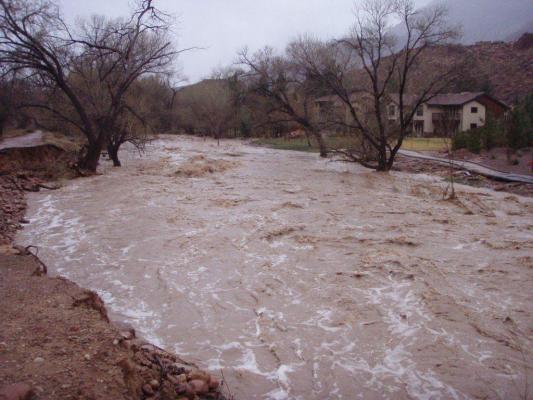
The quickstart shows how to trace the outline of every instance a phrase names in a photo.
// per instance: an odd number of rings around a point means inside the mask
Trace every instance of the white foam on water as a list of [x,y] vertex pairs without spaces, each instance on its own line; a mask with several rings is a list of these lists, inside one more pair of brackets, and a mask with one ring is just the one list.
[[[384,322],[388,325],[389,332],[399,341],[395,346],[387,348],[382,362],[373,367],[368,367],[367,372],[374,376],[371,380],[375,383],[381,381],[387,376],[393,376],[397,381],[405,384],[407,392],[414,398],[426,400],[447,398],[460,399],[467,398],[458,392],[451,386],[444,383],[430,370],[422,371],[418,368],[408,347],[416,343],[417,332],[425,328],[425,322],[432,320],[411,288],[412,282],[400,282],[389,276],[388,281],[385,285],[371,288],[367,295],[371,302],[381,307],[385,314]],[[358,364],[353,367],[364,369],[364,364]]]
[[[308,393],[302,399],[355,398],[349,384],[364,388],[369,397],[439,399],[467,397],[448,384],[442,370],[432,371],[425,362],[432,350],[420,349],[419,341],[437,347],[439,340],[454,350],[465,367],[482,366],[486,372],[501,353],[490,351],[491,343],[466,341],[447,325],[434,325],[435,317],[421,300],[424,275],[433,271],[423,270],[425,243],[408,250],[392,245],[385,250],[372,242],[363,246],[348,237],[371,238],[383,229],[410,229],[413,235],[428,234],[428,242],[442,238],[446,261],[435,263],[438,273],[448,272],[464,258],[476,269],[470,250],[481,244],[477,225],[475,235],[454,235],[453,230],[463,228],[450,223],[444,231],[409,225],[391,228],[385,218],[368,216],[358,210],[365,207],[349,189],[332,194],[337,174],[323,172],[333,168],[309,155],[296,153],[297,161],[283,153],[249,147],[239,160],[244,167],[227,173],[193,180],[175,178],[166,164],[163,172],[155,168],[143,176],[141,168],[110,170],[106,175],[76,181],[53,193],[30,194],[30,223],[21,236],[41,248],[43,258],[59,272],[85,286],[97,290],[113,313],[130,320],[141,335],[162,347],[206,361],[206,367],[215,372],[223,368],[226,376],[252,391],[253,398],[298,399],[293,393]],[[487,286],[477,282],[456,285],[454,300],[468,299],[471,309],[480,312],[486,309],[512,311],[517,299],[510,293],[483,292]],[[174,139],[154,142],[149,158],[170,157],[170,162],[182,163],[198,148],[217,159],[224,150],[183,140],[180,151],[160,150],[161,146],[174,143]],[[306,233],[317,242],[302,245],[287,237],[268,243],[264,235],[282,226],[305,226]],[[112,208],[97,195],[118,187],[128,191],[128,199]],[[376,184],[373,188],[372,210],[390,209],[392,198]],[[343,166],[355,184],[377,181],[382,177]],[[213,207],[213,199],[240,197],[244,191],[248,200],[226,210]],[[274,214],[271,210],[297,198],[308,198],[304,211],[285,209]],[[389,276],[380,259],[402,257],[398,277]],[[335,272],[359,270],[366,268],[363,280],[335,276]],[[268,170],[287,162],[292,173],[273,177]],[[323,174],[294,182],[293,174],[300,170],[304,162],[306,174]],[[403,268],[418,271],[416,282],[401,279]],[[408,265],[411,259],[422,264],[419,268]],[[266,157],[251,159],[245,154],[260,154]],[[437,212],[446,211],[446,205],[438,204]],[[508,375],[501,379],[491,372],[501,382],[509,382]],[[485,260],[487,273],[493,260]],[[259,382],[260,390],[248,383]],[[322,218],[326,208],[333,210]],[[413,214],[417,224],[422,217]]]
[[255,354],[253,350],[249,348],[244,348],[241,346],[238,347],[244,352],[243,356],[239,359],[239,363],[233,368],[237,370],[241,370],[253,373],[257,375],[265,376],[266,378],[270,374],[261,371],[257,362]]
[[287,391],[282,388],[277,388],[267,393],[264,397],[265,399],[272,400],[287,400],[290,398],[288,393],[287,392]]

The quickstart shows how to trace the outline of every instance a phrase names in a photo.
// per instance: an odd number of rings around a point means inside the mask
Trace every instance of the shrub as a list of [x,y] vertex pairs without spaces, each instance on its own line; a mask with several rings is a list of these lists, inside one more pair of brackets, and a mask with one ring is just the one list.
[[466,147],[470,152],[474,153],[479,154],[482,148],[482,133],[476,130],[466,132],[467,138],[466,143]]
[[532,144],[533,140],[533,95],[530,95],[525,98],[523,102],[517,104],[511,113],[509,120],[509,124],[506,137],[508,147],[515,149],[526,147]]
[[467,136],[468,136],[466,132],[460,132],[453,136],[452,141],[452,146],[453,150],[455,150],[462,149],[467,147]]
[[506,139],[502,122],[489,117],[485,126],[468,131],[459,133],[453,138],[453,148],[456,149],[465,148],[474,153],[479,153],[483,149],[489,150],[495,147],[506,145]]
[[462,132],[458,133],[453,137],[452,142],[452,146],[454,150],[462,149],[465,148],[471,152],[475,153],[479,153],[482,148],[482,133],[477,130],[472,130],[470,131]]

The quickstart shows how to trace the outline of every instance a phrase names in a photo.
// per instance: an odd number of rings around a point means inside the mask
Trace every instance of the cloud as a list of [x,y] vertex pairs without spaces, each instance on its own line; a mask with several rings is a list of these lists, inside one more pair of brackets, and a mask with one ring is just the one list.
[[[196,46],[206,48],[183,54],[180,61],[184,74],[193,82],[205,77],[216,67],[231,64],[236,59],[236,52],[246,45],[253,50],[268,45],[282,49],[287,42],[301,34],[308,33],[321,38],[328,38],[338,36],[346,32],[351,25],[354,0],[182,0],[155,0],[156,6],[175,15],[177,20],[175,40],[180,48]],[[131,1],[125,0],[61,0],[60,3],[68,19],[73,22],[77,16],[85,16],[93,14],[103,14],[115,17],[124,15],[128,12]],[[419,5],[428,0],[418,0]]]

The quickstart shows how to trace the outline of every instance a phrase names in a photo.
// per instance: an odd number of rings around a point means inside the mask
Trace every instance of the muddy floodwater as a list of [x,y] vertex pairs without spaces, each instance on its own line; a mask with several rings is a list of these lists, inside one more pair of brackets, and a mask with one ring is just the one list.
[[[236,399],[520,399],[533,398],[533,200],[513,195],[461,187],[458,201],[442,201],[444,183],[436,178],[398,173],[380,174],[354,166],[324,161],[312,154],[258,148],[234,141],[221,143],[181,137],[163,137],[150,145],[143,159],[132,152],[123,152],[124,168],[113,169],[105,162],[104,175],[67,182],[61,190],[30,194],[27,225],[17,242],[39,246],[42,259],[57,273],[99,293],[109,306],[112,318],[129,321],[142,336],[216,373],[222,371]],[[213,164],[207,170],[197,169],[193,161]]]

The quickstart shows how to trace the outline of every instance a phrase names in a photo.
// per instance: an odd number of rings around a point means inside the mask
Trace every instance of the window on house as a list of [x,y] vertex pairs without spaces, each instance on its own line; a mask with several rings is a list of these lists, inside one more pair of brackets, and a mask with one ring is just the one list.
[[477,114],[478,112],[478,107],[472,107],[471,109],[471,113],[473,114]]
[[472,130],[477,128],[478,127],[477,123],[471,123],[470,125],[470,129]]
[[391,105],[390,107],[389,105],[389,115],[391,116],[395,116],[396,113],[396,109],[395,105]]
[[423,107],[421,106],[419,106],[416,111],[416,115],[419,116],[423,116],[424,112]]
[[416,121],[414,121],[414,133],[418,136],[419,136],[423,135],[424,131],[424,121],[420,120]]

